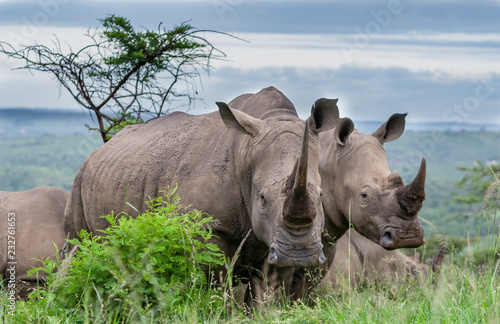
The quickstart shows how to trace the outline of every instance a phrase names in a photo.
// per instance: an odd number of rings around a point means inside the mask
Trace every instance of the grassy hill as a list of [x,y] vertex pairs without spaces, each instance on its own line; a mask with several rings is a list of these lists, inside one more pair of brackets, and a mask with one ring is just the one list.
[[103,143],[98,134],[76,134],[67,136],[45,135],[34,137],[0,138],[0,191],[22,191],[41,186],[48,185],[70,190],[76,173],[87,156]]
[[103,143],[97,133],[89,131],[87,125],[92,127],[94,123],[88,114],[82,111],[71,111],[40,109],[22,109],[0,109],[0,190],[7,191],[22,191],[45,185],[56,186],[67,190],[71,189],[74,177],[85,158]]

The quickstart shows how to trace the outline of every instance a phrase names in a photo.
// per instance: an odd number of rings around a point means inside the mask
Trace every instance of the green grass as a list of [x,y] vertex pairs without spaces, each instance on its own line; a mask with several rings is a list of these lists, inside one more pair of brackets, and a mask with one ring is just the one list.
[[101,322],[134,322],[168,317],[194,302],[206,305],[209,310],[220,304],[222,300],[211,300],[212,294],[206,289],[207,283],[204,269],[224,265],[225,259],[223,253],[210,240],[213,235],[209,227],[213,221],[211,217],[196,210],[189,211],[180,205],[180,200],[174,189],[166,192],[164,196],[148,201],[149,210],[133,218],[124,213],[104,216],[110,225],[99,235],[93,235],[83,230],[79,233],[80,239],[69,240],[69,244],[78,244],[79,248],[74,256],[65,276],[52,272],[58,262],[49,259],[44,261],[44,266],[37,270],[52,274],[45,278],[49,288],[36,290],[31,296],[31,301],[19,304],[17,315],[20,322],[31,323],[50,317],[49,323],[56,318],[65,318],[72,323]]
[[[40,289],[29,302],[16,301],[16,317],[7,314],[8,296],[4,290],[0,290],[0,323],[102,323],[500,323],[500,228],[494,218],[488,221],[497,226],[486,236],[457,240],[441,237],[450,244],[450,251],[440,272],[427,278],[415,278],[405,281],[365,283],[361,286],[334,289],[316,290],[313,305],[299,301],[289,304],[266,304],[250,311],[236,299],[235,291],[226,285],[216,289],[208,288],[189,278],[198,278],[195,266],[201,256],[187,253],[193,249],[164,253],[162,247],[171,245],[167,237],[190,232],[197,237],[199,233],[179,226],[179,219],[169,225],[162,220],[158,220],[158,211],[153,211],[137,222],[130,220],[116,221],[108,216],[114,226],[106,231],[107,236],[105,245],[96,245],[100,240],[85,236],[85,248],[74,264],[74,269],[62,285],[56,285],[50,278],[51,287],[47,290]],[[178,214],[175,197],[173,207],[167,205],[163,212]],[[144,255],[151,260],[162,258],[161,262],[155,265],[150,262],[143,263]],[[199,223],[199,213],[195,213],[191,218]],[[202,244],[195,249],[203,249]],[[173,230],[164,227],[178,228]]]
[[[316,304],[312,307],[300,302],[289,305],[273,305],[254,311],[247,315],[242,307],[227,297],[223,303],[223,292],[209,290],[187,291],[186,295],[197,298],[188,301],[176,308],[170,308],[159,315],[146,312],[139,322],[150,323],[306,323],[500,323],[500,297],[499,262],[480,268],[471,265],[449,264],[445,265],[435,283],[428,281],[421,283],[411,282],[407,285],[391,285],[375,288],[362,288],[333,292],[316,298]],[[29,302],[17,302],[18,320],[4,313],[3,318],[6,323],[63,323],[70,322],[77,311],[67,310],[55,316],[50,315],[54,310],[32,308]],[[98,310],[99,305],[95,305],[84,299],[83,316],[84,320],[92,318],[92,310]],[[100,322],[114,322],[112,318],[101,318]],[[0,296],[4,302],[6,297]],[[229,306],[231,311],[226,311]]]
[[[16,316],[10,316],[6,307],[9,303],[7,291],[0,289],[0,323],[74,323],[76,319],[85,323],[142,323],[372,323],[500,323],[500,247],[498,210],[484,210],[481,224],[471,219],[446,219],[461,206],[444,203],[461,174],[454,167],[478,160],[500,160],[498,133],[447,133],[444,143],[437,143],[433,150],[421,155],[427,157],[429,170],[427,199],[420,215],[427,220],[426,234],[436,236],[427,239],[428,243],[424,251],[425,256],[433,256],[443,239],[451,248],[440,274],[432,281],[415,282],[357,287],[318,294],[312,307],[302,302],[282,305],[271,304],[250,312],[236,300],[233,290],[226,287],[214,289],[187,284],[182,285],[182,299],[152,308],[135,307],[144,301],[140,294],[149,293],[161,300],[170,300],[176,293],[163,290],[163,286],[143,286],[125,285],[127,294],[119,297],[131,306],[121,313],[114,311],[115,304],[105,302],[103,289],[99,284],[80,280],[80,292],[73,300],[63,292],[48,294],[44,298],[16,302]],[[52,185],[69,190],[77,170],[85,158],[101,144],[99,138],[82,135],[48,136],[0,139],[0,190],[19,191],[43,185]],[[407,133],[399,140],[387,145],[388,157],[392,164],[391,168],[400,170],[406,181],[414,176],[407,158],[422,143],[429,139],[430,133]],[[111,277],[120,279],[119,283],[131,283],[136,270]],[[157,278],[157,274],[149,268],[142,272],[143,277]],[[129,310],[140,310],[138,317],[130,316]],[[66,307],[65,303],[72,300],[77,304]],[[463,237],[450,237],[449,234],[459,234]],[[402,156],[397,162],[391,156]],[[106,263],[94,263],[104,267]]]

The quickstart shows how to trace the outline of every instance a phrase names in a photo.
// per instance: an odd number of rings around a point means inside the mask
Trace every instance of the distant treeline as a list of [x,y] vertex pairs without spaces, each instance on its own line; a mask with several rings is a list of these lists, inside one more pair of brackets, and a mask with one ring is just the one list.
[[84,125],[95,126],[95,123],[87,112],[78,109],[72,110],[59,110],[39,108],[35,109],[24,108],[0,109],[0,138],[31,137],[51,134],[52,135],[87,134],[90,130]]

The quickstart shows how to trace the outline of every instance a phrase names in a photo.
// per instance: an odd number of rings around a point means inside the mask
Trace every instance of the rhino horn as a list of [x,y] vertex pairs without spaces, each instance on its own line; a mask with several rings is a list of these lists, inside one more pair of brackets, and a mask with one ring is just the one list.
[[291,193],[290,191],[285,200],[283,212],[284,219],[288,224],[293,226],[308,225],[312,223],[315,215],[308,196],[308,183],[307,179],[308,161],[309,129],[308,123],[305,123],[305,129],[300,156],[299,156],[295,165],[294,170],[290,178],[293,182],[293,188]]
[[308,158],[309,131],[309,123],[305,123],[305,130],[302,145],[301,152],[297,164],[294,184],[293,191],[293,195],[295,199],[299,199],[307,197],[307,187],[308,183],[307,180]]
[[425,189],[426,167],[426,162],[425,158],[423,158],[418,172],[414,180],[409,184],[405,186],[398,189],[396,193],[397,198],[399,203],[406,211],[410,216],[416,215],[421,208],[422,207],[422,203],[425,198]]

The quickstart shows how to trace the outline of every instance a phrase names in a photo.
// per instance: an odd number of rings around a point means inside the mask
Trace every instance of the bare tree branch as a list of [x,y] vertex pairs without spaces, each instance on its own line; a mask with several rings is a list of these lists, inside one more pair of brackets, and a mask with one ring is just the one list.
[[[45,72],[54,75],[61,89],[65,89],[79,105],[91,112],[97,121],[99,131],[104,142],[122,128],[130,124],[139,123],[159,117],[180,106],[189,105],[195,100],[196,90],[196,81],[200,80],[201,70],[208,73],[211,68],[211,60],[220,60],[225,58],[225,54],[216,48],[201,35],[208,33],[226,34],[208,30],[198,30],[185,23],[166,31],[160,23],[157,31],[135,31],[129,20],[118,16],[110,16],[102,20],[103,30],[87,31],[86,36],[90,37],[90,44],[74,52],[68,44],[68,51],[64,51],[58,38],[53,41],[54,49],[38,44],[24,47],[18,50],[6,42],[0,42],[0,52],[12,58],[24,61],[24,65],[15,69]],[[182,82],[186,88],[181,87]]]

